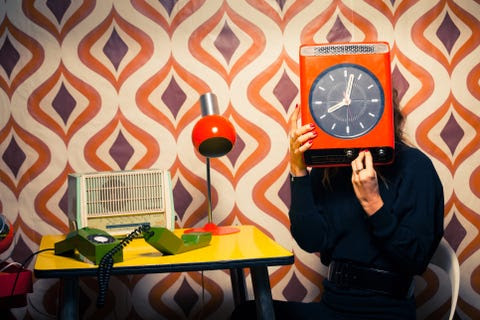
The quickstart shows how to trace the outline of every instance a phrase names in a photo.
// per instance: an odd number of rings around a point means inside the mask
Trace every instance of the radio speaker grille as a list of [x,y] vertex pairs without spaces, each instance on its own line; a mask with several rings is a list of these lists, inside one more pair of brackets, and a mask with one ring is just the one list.
[[125,234],[139,225],[144,223],[173,229],[173,205],[170,176],[168,170],[152,169],[142,170],[120,171],[78,174],[69,175],[68,191],[69,197],[69,219],[76,224],[72,227],[81,228],[87,226],[102,229],[112,234]]
[[352,43],[350,44],[336,44],[316,46],[302,47],[301,50],[301,55],[309,56],[340,55],[365,54],[384,53],[389,51],[388,45],[384,43],[365,44],[359,43]]
[[151,212],[164,211],[163,184],[162,172],[152,171],[154,172],[132,172],[108,174],[91,175],[85,177],[87,214],[90,216],[96,216],[109,215],[121,213],[140,214]]

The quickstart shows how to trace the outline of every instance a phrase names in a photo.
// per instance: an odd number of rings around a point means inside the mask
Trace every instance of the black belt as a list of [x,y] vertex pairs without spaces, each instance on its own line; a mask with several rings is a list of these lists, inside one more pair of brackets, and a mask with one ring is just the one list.
[[405,275],[398,273],[360,265],[354,263],[339,261],[331,261],[329,268],[328,280],[335,284],[337,287],[346,288],[351,288],[369,290],[375,292],[390,295],[399,298],[405,298],[411,295],[412,276]]

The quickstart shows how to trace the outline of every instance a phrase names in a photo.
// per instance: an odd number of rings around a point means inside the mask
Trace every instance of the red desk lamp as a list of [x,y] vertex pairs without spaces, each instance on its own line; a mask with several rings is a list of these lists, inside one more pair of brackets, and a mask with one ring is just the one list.
[[202,117],[195,125],[192,132],[192,142],[200,154],[206,157],[207,194],[208,202],[208,222],[201,228],[193,228],[185,231],[185,233],[198,232],[210,232],[214,235],[218,235],[234,233],[240,230],[233,227],[222,227],[218,226],[212,222],[211,186],[210,175],[210,158],[220,157],[226,155],[232,148],[236,139],[236,133],[232,124],[224,117],[219,115],[217,99],[213,93],[205,93],[200,98],[200,102]]

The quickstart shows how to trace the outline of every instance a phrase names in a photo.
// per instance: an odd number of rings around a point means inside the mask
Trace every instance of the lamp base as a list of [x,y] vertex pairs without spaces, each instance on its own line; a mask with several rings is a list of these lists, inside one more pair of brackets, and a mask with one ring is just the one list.
[[224,235],[229,234],[236,233],[240,231],[238,228],[225,226],[217,226],[216,224],[212,223],[207,223],[201,228],[192,228],[185,231],[184,232],[184,233],[201,232],[209,232],[213,235]]

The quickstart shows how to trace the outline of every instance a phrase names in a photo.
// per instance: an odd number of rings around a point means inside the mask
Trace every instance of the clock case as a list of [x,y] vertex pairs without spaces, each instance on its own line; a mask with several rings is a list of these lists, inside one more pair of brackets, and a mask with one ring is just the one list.
[[[301,46],[299,52],[300,76],[301,110],[302,125],[312,123],[316,126],[315,130],[318,135],[313,141],[311,148],[304,153],[305,165],[315,167],[340,166],[348,166],[358,155],[361,150],[369,149],[373,157],[374,164],[379,165],[389,164],[393,162],[394,154],[394,132],[391,75],[390,66],[390,52],[388,42],[361,42],[355,43],[306,44]],[[325,132],[319,127],[310,111],[309,98],[311,88],[318,76],[326,70],[338,64],[354,64],[368,69],[372,74],[376,76],[384,92],[384,109],[380,119],[372,129],[361,136],[350,138],[342,138],[333,136]]]

